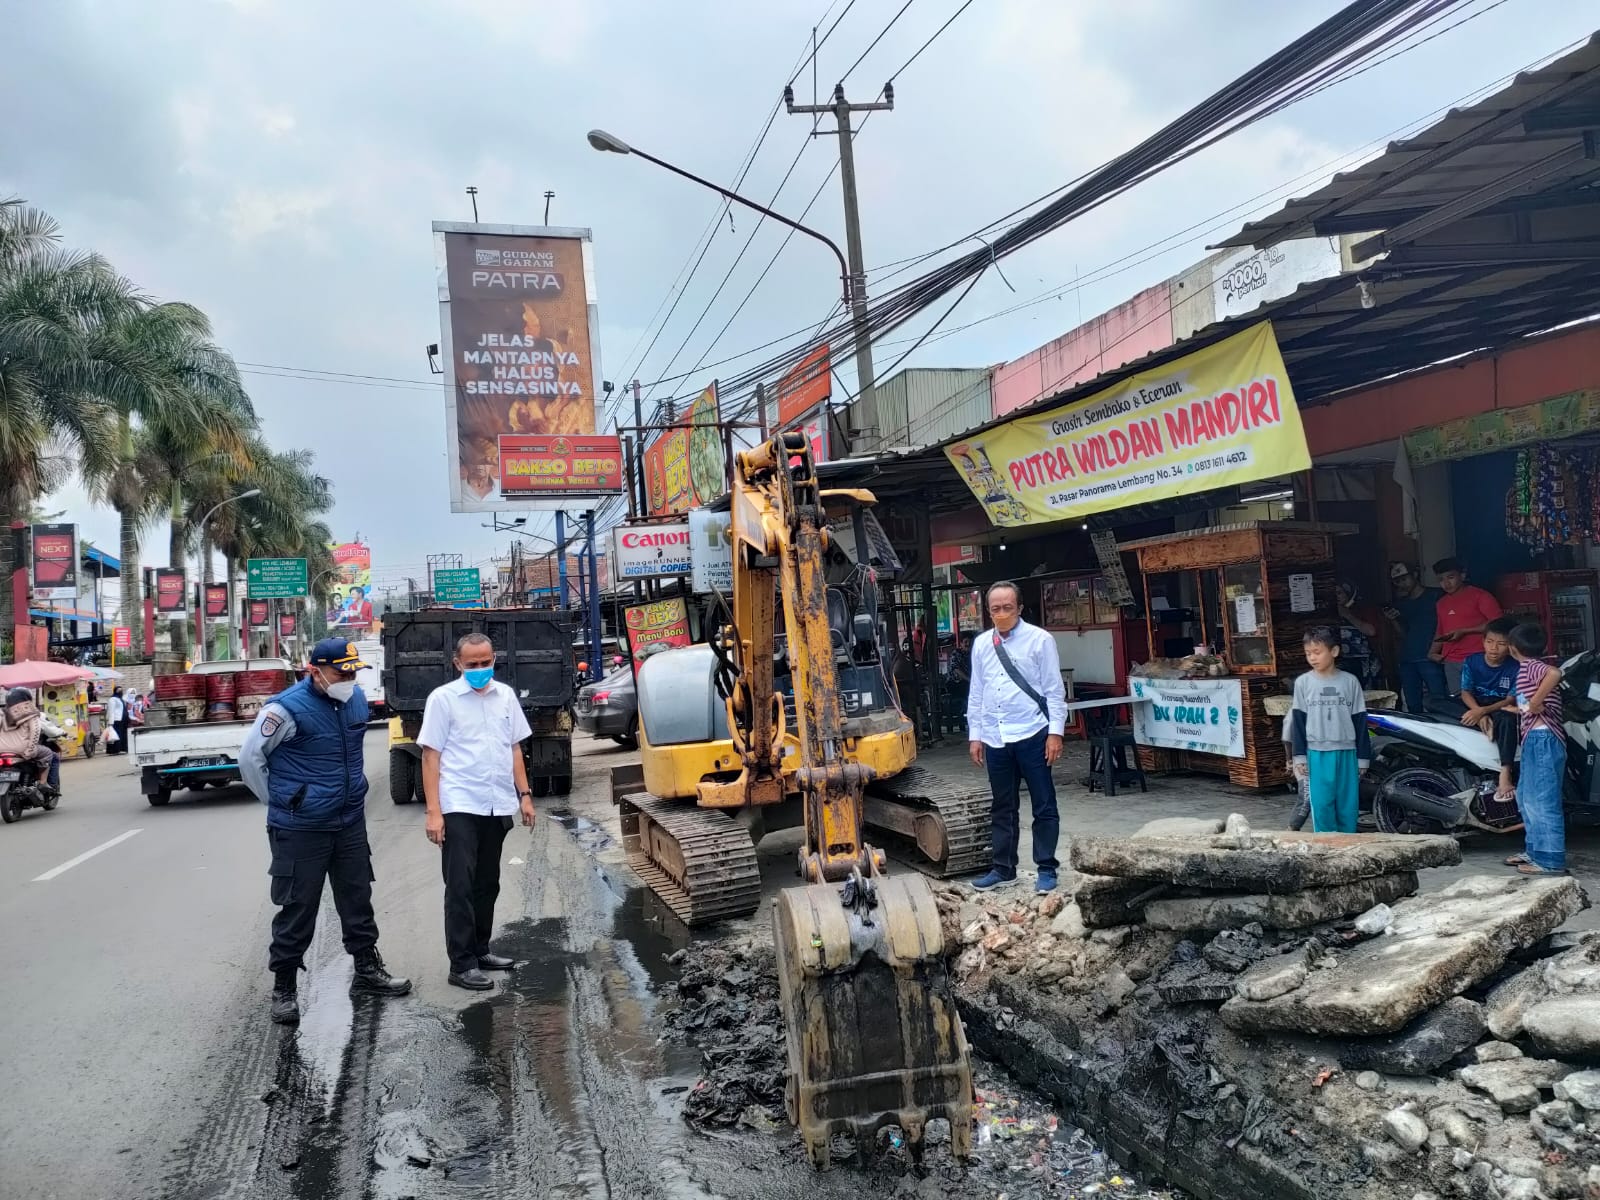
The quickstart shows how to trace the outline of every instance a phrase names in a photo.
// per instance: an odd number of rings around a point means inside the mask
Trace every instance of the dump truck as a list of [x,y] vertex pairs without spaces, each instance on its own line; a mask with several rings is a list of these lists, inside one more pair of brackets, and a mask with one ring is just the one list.
[[396,805],[422,801],[421,747],[416,743],[429,693],[457,677],[453,662],[457,641],[469,632],[488,635],[496,651],[495,678],[515,691],[533,734],[523,745],[529,785],[535,796],[566,795],[572,787],[571,755],[572,707],[578,683],[570,649],[579,618],[574,612],[518,608],[473,610],[438,608],[386,615],[382,635],[384,696],[389,714],[390,795]]

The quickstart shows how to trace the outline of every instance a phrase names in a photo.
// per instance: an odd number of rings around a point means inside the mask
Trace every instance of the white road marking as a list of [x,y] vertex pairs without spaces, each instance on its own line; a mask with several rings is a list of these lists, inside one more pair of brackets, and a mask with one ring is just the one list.
[[114,846],[142,832],[139,827],[123,833],[57,866],[34,878],[31,882],[46,882]]

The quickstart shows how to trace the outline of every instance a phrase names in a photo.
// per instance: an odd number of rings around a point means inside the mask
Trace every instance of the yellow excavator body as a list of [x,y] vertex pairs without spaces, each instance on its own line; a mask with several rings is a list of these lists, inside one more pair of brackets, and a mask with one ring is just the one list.
[[[783,890],[772,905],[788,1057],[787,1107],[817,1167],[828,1166],[833,1135],[849,1134],[864,1151],[878,1128],[898,1126],[915,1149],[932,1119],[948,1119],[953,1152],[970,1153],[973,1091],[967,1045],[944,962],[941,926],[931,887],[921,873],[888,874],[886,854],[862,839],[867,822],[904,836],[937,862],[975,863],[987,848],[988,812],[947,794],[915,767],[914,730],[895,702],[877,651],[875,575],[866,569],[866,613],[842,613],[827,584],[828,500],[860,512],[870,492],[826,493],[818,487],[807,440],[791,432],[736,455],[731,486],[733,591],[728,621],[702,646],[666,652],[646,660],[638,675],[642,788],[619,774],[612,779],[630,863],[660,897],[690,924],[752,913],[761,901],[752,830],[785,811],[796,812],[805,834],[797,859],[803,885]],[[787,687],[779,689],[778,660],[786,667]],[[866,540],[857,518],[857,546]]]

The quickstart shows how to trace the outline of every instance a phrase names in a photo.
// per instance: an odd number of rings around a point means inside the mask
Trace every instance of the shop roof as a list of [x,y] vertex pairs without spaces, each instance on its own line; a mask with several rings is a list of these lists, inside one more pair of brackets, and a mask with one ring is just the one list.
[[1363,254],[1383,256],[1358,270],[1310,283],[1252,312],[1214,323],[1180,341],[929,447],[897,455],[943,461],[941,448],[1017,418],[1068,406],[1143,371],[1157,368],[1260,322],[1271,320],[1302,407],[1329,402],[1340,392],[1509,344],[1600,312],[1600,42],[1599,32],[1579,47],[1471,107],[1453,111],[1435,125],[1261,222],[1252,223],[1223,246],[1242,246],[1334,232],[1382,232],[1355,245]]
[[1119,543],[1117,547],[1118,551],[1129,551],[1152,546],[1179,542],[1199,537],[1223,533],[1258,530],[1295,533],[1305,532],[1343,535],[1359,533],[1361,528],[1356,524],[1342,523],[1292,521],[1254,520],[1187,530]]
[[[1306,195],[1292,199],[1276,214],[1250,224],[1218,246],[1263,248],[1293,238],[1384,231],[1399,244],[1415,240],[1418,223],[1433,228],[1470,214],[1526,212],[1525,201],[1534,190],[1542,195],[1593,184],[1600,162],[1585,145],[1600,125],[1600,36],[1598,32],[1579,48],[1535,70],[1518,74],[1510,85],[1469,107],[1451,110],[1443,119],[1414,137],[1391,143],[1385,152]],[[1360,260],[1386,248],[1382,236],[1354,258]]]

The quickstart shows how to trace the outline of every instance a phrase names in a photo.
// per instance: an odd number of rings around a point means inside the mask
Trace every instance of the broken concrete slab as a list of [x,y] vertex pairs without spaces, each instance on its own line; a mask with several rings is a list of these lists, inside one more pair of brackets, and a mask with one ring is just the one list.
[[1166,891],[1164,887],[1146,881],[1113,878],[1079,873],[1074,877],[1073,898],[1078,906],[1084,925],[1089,929],[1104,928],[1139,923],[1144,903]]
[[1482,1063],[1506,1060],[1523,1057],[1523,1051],[1515,1045],[1501,1041],[1487,1041],[1473,1047],[1473,1058],[1475,1062]]
[[1506,1113],[1530,1112],[1542,1102],[1542,1092],[1553,1090],[1555,1084],[1573,1072],[1573,1068],[1554,1061],[1528,1058],[1521,1058],[1464,1067],[1459,1074],[1462,1084],[1485,1093]]
[[1070,852],[1073,869],[1092,875],[1214,889],[1279,893],[1322,887],[1427,867],[1458,864],[1461,860],[1460,846],[1451,837],[1426,835],[1318,834],[1277,831],[1254,834],[1235,845],[1225,834],[1210,838],[1142,838],[1074,837]]
[[1403,871],[1332,886],[1278,894],[1232,894],[1154,899],[1143,907],[1144,922],[1157,929],[1181,931],[1219,931],[1255,921],[1270,929],[1292,929],[1305,928],[1368,910],[1377,904],[1390,904],[1417,891],[1418,879],[1415,871]]
[[1523,1014],[1522,1028],[1538,1052],[1558,1057],[1585,1060],[1600,1058],[1600,994],[1591,994],[1551,997],[1532,1006]]
[[1236,997],[1225,1004],[1220,1013],[1225,1024],[1244,1033],[1294,1033],[1367,1036],[1398,1032],[1420,1014],[1495,973],[1513,950],[1540,939],[1581,908],[1584,896],[1571,877],[1520,877],[1470,876],[1433,893],[1406,901],[1396,907],[1396,918],[1387,935],[1343,950],[1334,966],[1314,971],[1303,986],[1282,996],[1259,1002]]
[[1239,979],[1236,990],[1239,995],[1248,1000],[1269,1000],[1285,994],[1302,985],[1308,976],[1308,967],[1303,953],[1272,958],[1259,964]]
[[1419,1017],[1399,1033],[1382,1038],[1353,1040],[1340,1047],[1340,1064],[1347,1070],[1370,1069],[1393,1075],[1419,1076],[1431,1073],[1477,1042],[1484,1030],[1482,1006],[1463,997],[1455,997]]
[[1546,996],[1542,964],[1534,964],[1500,982],[1490,991],[1485,1000],[1486,1027],[1494,1037],[1507,1042],[1521,1035],[1523,1017],[1527,1009]]
[[1191,836],[1208,837],[1224,832],[1224,819],[1218,818],[1169,817],[1153,820],[1140,827],[1132,836],[1137,837]]

